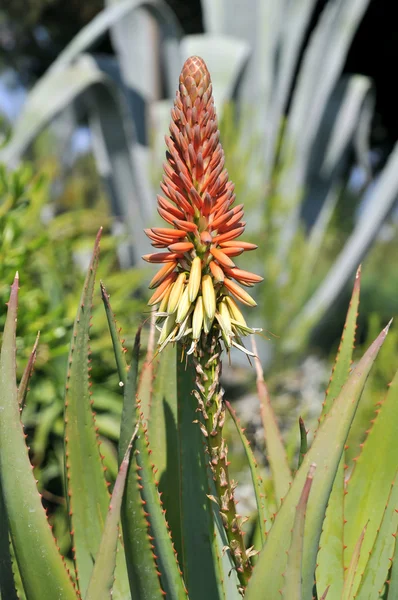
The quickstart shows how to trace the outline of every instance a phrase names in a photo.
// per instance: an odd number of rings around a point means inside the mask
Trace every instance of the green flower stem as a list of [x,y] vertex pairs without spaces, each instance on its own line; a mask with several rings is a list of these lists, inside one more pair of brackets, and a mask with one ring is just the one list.
[[221,368],[222,364],[220,358],[222,350],[218,337],[203,336],[202,341],[198,346],[194,360],[196,371],[196,387],[195,394],[204,420],[200,424],[208,445],[209,463],[214,480],[220,514],[225,528],[229,544],[229,548],[235,564],[241,585],[245,588],[251,576],[252,568],[250,561],[250,550],[246,550],[242,528],[242,518],[237,514],[234,496],[234,491],[236,484],[229,476],[227,455],[228,451],[222,431],[225,419],[225,407],[223,399],[224,391],[220,384]]

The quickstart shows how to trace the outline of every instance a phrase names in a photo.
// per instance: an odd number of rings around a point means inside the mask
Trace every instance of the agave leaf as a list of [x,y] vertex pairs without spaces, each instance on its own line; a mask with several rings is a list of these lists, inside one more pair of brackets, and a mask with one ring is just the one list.
[[300,444],[298,464],[299,469],[301,465],[305,455],[307,453],[308,449],[307,430],[306,430],[304,422],[301,416],[299,418]]
[[109,295],[106,290],[105,286],[101,280],[100,284],[101,296],[103,301],[111,337],[112,341],[115,358],[120,382],[124,385],[126,384],[128,368],[125,356],[126,351],[120,337],[120,331],[117,327],[116,319],[110,304]]
[[[330,584],[328,600],[340,600],[344,583],[343,534],[344,512],[344,455],[340,461],[329,500],[321,536],[316,577],[319,589],[324,589]],[[352,356],[354,345],[360,293],[360,277],[361,271],[359,266],[356,276],[352,294],[338,351],[327,391],[319,422],[322,423],[325,418],[348,377],[352,361]]]
[[[316,463],[318,475],[313,484],[311,496],[309,500],[306,520],[303,562],[303,598],[311,598],[318,545],[326,506],[336,472],[344,447],[345,441],[369,372],[388,331],[388,325],[370,347],[348,379],[321,426],[315,439],[300,468],[282,505],[268,536],[267,542],[261,552],[255,569],[247,589],[247,600],[258,600],[263,590],[267,590],[270,598],[277,597],[282,585],[282,574],[285,570],[287,561],[286,552],[289,546],[289,533],[293,525],[295,510],[310,464]],[[270,564],[274,565],[272,569],[268,568]]]
[[390,156],[373,189],[369,194],[366,204],[354,230],[323,281],[315,292],[292,322],[286,335],[291,339],[300,334],[305,324],[312,323],[323,315],[333,303],[375,238],[382,224],[389,213],[396,199],[396,191],[398,187],[398,144],[396,144]]
[[366,565],[356,597],[359,600],[366,600],[369,598],[377,598],[381,591],[387,579],[395,544],[395,535],[398,525],[398,477],[396,476],[393,485],[392,484],[388,503],[385,509],[382,522],[378,531],[377,536],[368,561]]
[[[300,197],[296,190],[303,190],[311,149],[318,133],[324,111],[344,64],[345,58],[356,29],[370,0],[360,0],[348,3],[341,0],[326,5],[312,34],[306,50],[298,78],[281,150],[281,161],[285,166],[277,186],[276,195],[284,199],[285,209],[288,216],[280,234],[280,254],[285,257],[298,221],[298,204]],[[311,121],[303,134],[301,127],[304,117],[311,113]],[[323,75],[321,82],[318,78],[321,71]]]
[[267,454],[272,473],[277,503],[280,504],[281,499],[285,496],[289,489],[292,478],[285,449],[270,400],[267,387],[264,380],[262,367],[258,356],[256,344],[253,335],[252,342],[253,353],[256,355],[254,359],[257,375],[257,388],[264,431]]
[[68,501],[74,551],[75,564],[80,592],[85,595],[101,539],[109,502],[109,496],[104,475],[94,417],[91,406],[89,329],[91,325],[91,311],[96,272],[98,264],[100,240],[102,229],[97,236],[91,261],[89,267],[73,329],[73,333],[68,361],[68,370],[65,397],[65,462],[67,479]]
[[[135,459],[131,459],[128,471],[125,491],[121,513],[122,528],[130,587],[132,598],[139,598],[143,600],[161,600],[163,596],[156,565],[152,542],[148,534],[148,528],[147,513],[143,505],[139,487],[141,484]],[[119,457],[125,453],[135,428],[137,421],[135,406],[136,400],[138,360],[141,328],[136,335],[135,347],[124,391],[124,402],[119,445]]]
[[[344,554],[346,564],[350,561],[355,545],[355,538],[368,521],[367,533],[363,545],[363,551],[360,556],[357,574],[353,584],[353,590],[356,594],[360,581],[360,575],[364,570],[377,535],[389,497],[391,484],[395,478],[398,461],[398,449],[396,441],[396,424],[398,420],[398,371],[390,385],[385,399],[377,410],[378,414],[364,444],[348,483],[344,507],[345,518],[344,541],[347,547]],[[360,497],[362,502],[357,503]],[[391,534],[395,531],[393,527]]]
[[262,479],[258,471],[258,465],[251,448],[250,443],[246,437],[237,417],[229,402],[226,402],[227,409],[234,423],[239,436],[245,451],[246,457],[249,465],[257,507],[257,511],[258,529],[260,533],[260,542],[259,550],[264,545],[266,538],[265,524],[269,517],[268,516],[266,506],[264,484]]
[[292,532],[290,547],[288,553],[287,566],[284,578],[284,585],[281,597],[287,600],[293,599],[298,600],[302,600],[302,563],[304,540],[304,530],[307,505],[311,488],[316,465],[314,464],[310,466],[296,510]]
[[[270,86],[271,90],[269,94],[271,106],[268,112],[268,135],[265,142],[266,146],[265,164],[267,171],[267,181],[275,163],[276,143],[281,121],[287,107],[288,97],[293,85],[298,56],[317,0],[303,0],[300,4],[292,3],[283,6],[283,20],[280,27],[278,45],[275,43],[275,49],[280,48],[280,53],[277,72],[275,76],[274,62],[270,64],[271,80],[276,77]],[[271,20],[268,26],[274,28],[275,20]],[[268,27],[264,22],[260,22],[260,28]]]
[[119,537],[119,530],[118,526],[122,501],[130,458],[133,442],[138,430],[138,425],[134,432],[123,459],[115,483],[106,519],[100,546],[95,561],[86,595],[84,600],[109,600],[114,582],[114,572],[116,564],[116,556]]
[[346,572],[342,595],[341,596],[341,600],[351,600],[355,597],[353,593],[353,587],[354,581],[357,571],[363,543],[367,527],[367,525],[365,525],[358,539],[351,557],[351,560]]
[[2,493],[0,488],[0,600],[18,600],[18,596],[14,580],[13,569],[15,565],[13,567],[10,549],[10,539],[6,512]]
[[[38,600],[47,597],[56,598],[60,596],[66,600],[76,600],[77,596],[62,559],[58,551],[39,496],[29,460],[21,422],[16,381],[16,336],[18,281],[17,275],[12,286],[3,338],[0,360],[0,410],[2,416],[0,420],[0,471],[1,485],[9,529],[18,566],[26,595],[31,600]],[[29,517],[29,527],[26,526],[26,521],[21,514]]]
[[29,381],[33,371],[34,364],[36,359],[38,342],[40,336],[40,332],[38,332],[35,342],[33,347],[27,364],[24,370],[20,383],[18,387],[18,401],[21,407],[23,407],[25,403],[28,390]]

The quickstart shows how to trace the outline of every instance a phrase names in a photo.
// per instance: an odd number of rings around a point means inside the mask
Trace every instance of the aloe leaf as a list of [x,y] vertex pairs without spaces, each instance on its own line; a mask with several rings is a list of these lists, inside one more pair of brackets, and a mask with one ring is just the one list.
[[153,463],[146,430],[143,425],[141,412],[139,433],[135,445],[137,451],[135,457],[140,477],[142,502],[146,512],[149,525],[149,533],[153,537],[154,551],[156,555],[156,561],[160,574],[162,588],[168,597],[174,600],[187,598],[188,596],[182,577],[182,573],[178,565],[177,554],[174,548],[169,528],[165,516],[158,488],[158,482],[155,477],[157,471]]
[[[344,583],[343,535],[344,519],[344,455],[340,461],[327,507],[320,543],[320,548],[316,573],[317,582],[320,589],[324,589],[331,584],[328,600],[340,600]],[[347,379],[350,371],[355,340],[360,292],[360,278],[361,270],[358,268],[341,340],[323,406],[319,422],[322,423]]]
[[22,408],[25,403],[28,390],[28,386],[30,378],[32,374],[34,365],[36,359],[38,342],[40,336],[40,332],[38,332],[36,339],[26,366],[23,373],[20,383],[18,387],[18,402]]
[[[344,506],[344,510],[346,522],[344,530],[344,542],[347,546],[344,555],[346,564],[350,561],[356,542],[355,538],[368,521],[367,533],[363,545],[363,552],[359,560],[358,571],[353,584],[354,594],[358,588],[361,573],[363,572],[371,550],[374,544],[383,516],[390,492],[390,487],[395,477],[398,461],[398,449],[396,441],[396,424],[398,420],[398,371],[390,385],[385,399],[376,410],[377,415],[365,441],[348,483]],[[360,497],[362,502],[357,503]]]
[[126,350],[123,345],[120,335],[120,331],[117,327],[116,319],[110,304],[109,295],[106,290],[105,286],[101,280],[100,284],[101,296],[104,306],[112,341],[115,358],[120,382],[125,386],[126,383],[128,367],[125,356]]
[[287,566],[284,578],[284,585],[281,597],[287,600],[293,599],[298,600],[302,600],[302,563],[304,540],[304,533],[307,505],[315,471],[316,465],[314,464],[310,466],[299,501],[296,508],[296,512],[292,531],[290,547],[288,553]]
[[[156,318],[153,310],[151,314],[150,327],[147,346],[147,351],[144,362],[141,369],[138,386],[138,396],[140,400],[143,413],[147,421],[149,421],[151,417],[152,399],[153,399],[155,374],[157,370],[158,358],[154,356],[155,335],[156,330],[155,325]],[[158,461],[155,461],[158,466]],[[157,405],[155,407],[156,410]]]
[[[66,600],[76,600],[77,596],[67,570],[59,553],[45,514],[32,472],[20,417],[16,379],[16,327],[17,317],[18,275],[12,286],[3,338],[0,360],[0,411],[2,416],[0,420],[0,476],[4,502],[8,519],[8,524],[14,550],[25,592],[29,600],[39,600],[47,597],[56,598],[61,597]],[[29,520],[29,527],[26,526],[26,520],[20,516],[25,515]]]
[[395,534],[395,545],[391,571],[389,584],[388,595],[387,597],[393,600],[398,597],[398,545],[397,541],[398,531],[398,527]]
[[114,582],[114,572],[116,564],[116,556],[119,537],[119,530],[118,526],[122,501],[130,458],[133,442],[139,428],[136,427],[121,464],[114,486],[107,515],[100,545],[95,561],[86,595],[84,600],[109,600]]
[[352,554],[350,563],[346,571],[344,584],[342,593],[341,600],[351,600],[355,597],[353,593],[353,586],[355,577],[357,573],[360,556],[365,535],[367,527],[367,524],[363,529],[355,546],[354,551]]
[[[129,580],[132,598],[138,598],[142,600],[160,600],[164,597],[160,584],[157,567],[155,562],[154,547],[148,531],[149,524],[140,491],[141,481],[136,459],[132,458],[129,466],[124,497],[121,512],[122,529]],[[124,406],[119,445],[119,456],[125,453],[137,423],[136,408],[136,393],[139,345],[141,329],[136,334],[135,348],[124,391]],[[134,454],[138,450],[134,449]]]
[[109,502],[109,496],[104,475],[94,417],[91,406],[90,375],[90,349],[89,331],[91,324],[91,311],[95,279],[99,256],[99,246],[102,230],[100,229],[96,239],[94,248],[74,325],[69,357],[65,399],[65,460],[68,495],[68,503],[72,533],[75,565],[80,594],[85,595],[101,539]]
[[356,274],[353,290],[337,354],[330,379],[319,422],[322,423],[326,415],[329,411],[334,401],[340,392],[349,375],[352,363],[352,358],[355,341],[355,334],[357,326],[357,319],[359,306],[361,274],[361,267],[359,267]]
[[268,516],[266,508],[264,484],[262,479],[258,471],[258,465],[251,448],[250,443],[246,437],[237,417],[229,402],[225,402],[226,406],[233,421],[245,451],[252,479],[257,508],[257,514],[258,528],[260,535],[261,544],[259,550],[264,545],[266,538],[265,524],[268,519]]
[[[137,376],[138,378],[139,358],[141,334],[142,329],[140,326],[136,333],[131,363],[128,368],[126,382],[124,386],[124,398],[121,422],[120,427],[120,432],[118,448],[119,464],[122,462],[130,440],[133,434],[137,419],[136,410]],[[123,372],[118,372],[122,382]],[[129,401],[126,400],[126,394],[129,398]],[[114,344],[118,344],[117,339]]]
[[2,493],[0,488],[0,600],[18,600],[18,596],[14,580],[12,560],[10,550],[10,539],[6,512]]
[[325,590],[323,594],[322,595],[319,600],[326,600],[326,598],[330,599],[329,598],[328,592],[330,591],[330,586],[328,586]]
[[263,590],[267,590],[270,598],[277,597],[282,585],[282,574],[285,570],[287,561],[286,552],[289,546],[289,533],[293,525],[295,510],[310,464],[317,463],[317,477],[314,481],[307,511],[303,560],[303,598],[311,598],[316,562],[316,558],[325,510],[335,475],[344,447],[345,441],[369,372],[388,331],[388,325],[369,348],[347,381],[322,424],[314,441],[301,466],[281,507],[269,534],[247,589],[247,600],[258,600]]
[[292,478],[285,449],[270,400],[267,387],[264,378],[261,363],[258,357],[256,343],[252,335],[252,343],[253,353],[256,355],[254,359],[257,375],[257,388],[264,431],[267,454],[272,473],[276,497],[278,505],[289,489]]
[[[235,574],[227,577],[232,567],[229,556],[223,550],[226,544],[224,528],[217,517],[217,510],[207,496],[213,492],[209,487],[209,476],[207,462],[203,446],[203,436],[196,421],[198,417],[196,400],[191,396],[195,385],[195,376],[191,362],[183,360],[180,351],[169,345],[158,356],[154,363],[153,388],[152,404],[148,424],[148,434],[151,446],[153,459],[158,469],[159,485],[166,514],[191,600],[200,600],[205,597],[213,600],[235,598]],[[201,576],[205,571],[206,577]]]
[[308,449],[307,430],[306,430],[304,422],[301,416],[299,418],[300,444],[299,453],[298,465],[298,469],[300,467],[304,458],[306,453],[307,453]]
[[378,531],[377,536],[368,561],[366,565],[356,597],[359,600],[365,600],[378,597],[387,579],[395,544],[395,536],[398,525],[398,476],[396,475],[394,482],[391,487],[388,503],[385,509],[382,522]]
[[[158,470],[159,489],[162,493],[162,500],[166,509],[168,519],[177,553],[182,563],[181,520],[181,513],[180,481],[181,475],[178,418],[178,395],[176,363],[177,357],[175,347],[169,345],[152,361],[153,372],[142,373],[140,383],[138,397],[145,402],[144,414],[146,418],[150,409],[150,416],[148,422],[148,434],[153,454],[153,460]],[[145,370],[150,368],[144,365]]]

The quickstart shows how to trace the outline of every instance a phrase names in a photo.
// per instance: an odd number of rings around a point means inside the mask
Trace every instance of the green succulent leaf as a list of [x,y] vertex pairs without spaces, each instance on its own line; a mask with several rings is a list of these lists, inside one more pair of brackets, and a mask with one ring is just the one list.
[[388,599],[393,600],[398,597],[398,545],[397,541],[398,531],[398,527],[395,534],[394,542],[395,540],[395,545],[392,564],[389,587],[388,594]]
[[229,556],[223,556],[223,548],[227,544],[223,525],[221,524],[217,506],[213,506],[214,502],[209,499],[214,493],[208,467],[208,459],[204,450],[203,436],[198,421],[197,402],[192,393],[195,388],[195,371],[190,359],[186,363],[180,350],[177,352],[176,375],[178,406],[178,423],[177,428],[179,453],[180,477],[182,560],[184,574],[190,594],[191,600],[206,598],[213,600],[224,598],[233,600],[236,594],[235,577],[228,577],[232,567]]
[[126,383],[128,367],[125,356],[125,351],[120,336],[120,331],[117,327],[116,319],[110,304],[109,295],[106,290],[105,286],[101,280],[100,285],[101,295],[105,310],[109,328],[112,341],[115,358],[120,381],[124,386]]
[[34,364],[36,359],[38,342],[40,336],[40,332],[38,332],[36,340],[33,347],[27,364],[24,370],[20,383],[18,387],[18,401],[21,407],[23,407],[25,403],[28,390],[29,381],[33,371]]
[[267,455],[270,465],[275,489],[276,499],[279,507],[281,499],[284,498],[289,489],[292,478],[291,472],[288,463],[286,452],[273,409],[271,404],[267,387],[264,379],[262,367],[260,361],[257,356],[257,349],[253,335],[252,337],[253,353],[256,355],[254,359],[257,375],[257,389],[259,400],[264,431]]
[[86,593],[95,559],[100,545],[109,502],[109,495],[106,484],[93,412],[91,407],[89,330],[91,325],[91,311],[95,279],[99,256],[100,230],[97,236],[74,326],[68,362],[68,371],[65,398],[65,460],[68,494],[68,502],[74,550],[75,565],[80,592],[84,597]]
[[359,600],[366,600],[370,598],[378,598],[385,583],[388,578],[388,572],[391,565],[391,559],[393,555],[395,543],[395,536],[398,525],[398,473],[391,488],[388,504],[385,509],[382,522],[377,534],[377,536],[364,572],[356,598]]
[[264,484],[262,479],[258,471],[258,465],[251,448],[250,443],[246,437],[240,425],[237,417],[229,402],[226,402],[227,409],[233,421],[245,451],[252,479],[257,508],[257,512],[258,528],[260,535],[261,544],[259,550],[264,545],[266,538],[265,524],[269,517],[266,508]]
[[133,422],[130,408],[124,409],[123,413],[121,441],[126,438],[129,429],[132,430],[139,421],[139,434],[134,445],[134,456],[129,469],[125,499],[122,512],[123,532],[128,560],[129,575],[133,597],[135,593],[139,598],[161,598],[164,591],[171,598],[186,598],[187,595],[178,565],[176,554],[172,544],[170,532],[166,522],[155,475],[152,452],[148,444],[147,431],[144,427],[140,404],[136,405],[135,391],[137,387],[137,373],[139,338],[139,334],[136,339],[136,348],[125,390],[125,407],[133,406],[136,415]]
[[[321,537],[316,574],[318,589],[324,589],[330,584],[328,600],[340,600],[344,584],[343,536],[344,518],[344,453],[340,461],[328,503]],[[355,340],[355,336],[360,294],[360,280],[361,268],[357,270],[352,294],[340,343],[322,410],[320,421],[322,423],[347,379],[350,371]]]
[[[307,512],[303,560],[303,598],[311,598],[317,553],[326,506],[348,432],[369,372],[388,331],[388,325],[369,348],[348,379],[323,422],[313,443],[303,462],[277,515],[248,586],[246,596],[247,600],[258,600],[265,589],[271,598],[277,598],[283,582],[282,575],[286,567],[287,558],[286,553],[290,543],[290,532],[294,523],[295,508],[298,502],[310,464],[315,463],[317,467],[317,476],[313,484]],[[268,568],[272,563],[272,569]]]
[[[390,493],[391,485],[395,478],[398,461],[398,448],[396,440],[396,436],[398,417],[398,371],[390,385],[385,399],[376,410],[377,415],[365,441],[347,486],[347,494],[345,498],[345,516],[344,541],[347,547],[344,554],[346,565],[350,560],[355,547],[355,539],[368,521],[367,533],[363,543],[363,551],[360,556],[357,573],[353,585],[353,590],[356,594],[360,581],[360,576],[364,570],[381,524]],[[392,521],[390,534],[396,532]],[[357,498],[361,498],[360,504]]]
[[330,379],[319,422],[321,424],[336,398],[340,392],[349,375],[352,363],[352,358],[355,342],[355,334],[357,326],[357,320],[360,295],[361,267],[359,267],[356,274],[353,290],[338,350]]
[[14,580],[13,569],[12,560],[10,550],[10,539],[6,512],[1,489],[0,490],[0,600],[18,600],[18,596]]
[[300,441],[300,445],[298,463],[298,469],[301,465],[303,460],[306,453],[307,453],[308,449],[307,431],[303,420],[302,417],[299,417],[299,423]]
[[[22,580],[25,593],[29,600],[41,600],[45,598],[61,598],[65,600],[76,600],[77,596],[70,578],[58,551],[38,493],[29,458],[20,417],[16,379],[16,333],[18,286],[18,276],[12,286],[3,338],[0,360],[0,471],[1,485],[9,529],[19,570]],[[29,528],[26,522],[20,515],[29,515]]]
[[304,531],[307,505],[315,471],[316,465],[314,464],[310,466],[296,510],[292,532],[290,547],[288,553],[287,566],[284,578],[284,585],[282,593],[282,598],[288,600],[294,599],[297,600],[302,600],[302,562],[304,542]]
[[344,584],[342,593],[341,600],[353,600],[354,596],[353,589],[354,580],[357,573],[357,571],[363,543],[367,527],[367,525],[365,525],[358,539],[351,557],[351,560],[346,572]]
[[[132,598],[139,598],[143,600],[162,600],[163,596],[154,555],[154,547],[148,531],[149,524],[141,495],[141,481],[136,460],[133,456],[130,462],[121,512],[122,529],[128,573]],[[137,423],[136,408],[136,397],[138,364],[141,329],[138,330],[136,337],[132,363],[129,369],[126,384],[124,388],[124,402],[119,445],[119,456],[125,453]],[[135,447],[133,453],[137,452]]]
[[122,501],[130,458],[133,442],[139,428],[136,427],[120,467],[118,475],[115,482],[101,541],[85,598],[85,600],[109,600],[114,582],[114,572],[116,564],[117,549],[119,538],[119,521]]

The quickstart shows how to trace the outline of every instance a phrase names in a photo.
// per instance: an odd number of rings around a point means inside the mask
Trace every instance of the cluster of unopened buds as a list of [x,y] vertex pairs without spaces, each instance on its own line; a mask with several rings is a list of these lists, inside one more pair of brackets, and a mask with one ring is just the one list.
[[255,244],[238,240],[245,228],[243,205],[235,205],[234,187],[224,166],[224,154],[220,142],[209,71],[200,57],[192,57],[185,62],[181,73],[179,87],[171,114],[170,136],[166,136],[167,156],[161,188],[165,196],[158,196],[158,213],[171,227],[147,229],[146,233],[155,247],[167,251],[145,255],[144,260],[163,265],[151,282],[149,288],[157,288],[147,304],[159,305],[156,315],[160,336],[158,342],[160,352],[168,343],[180,341],[188,347],[188,353],[194,353],[202,334],[217,333],[221,335],[227,350],[234,346],[250,354],[244,347],[241,338],[260,330],[248,326],[235,300],[254,307],[256,302],[242,286],[250,287],[261,281],[262,277],[236,267],[232,259],[245,251],[257,249]]

